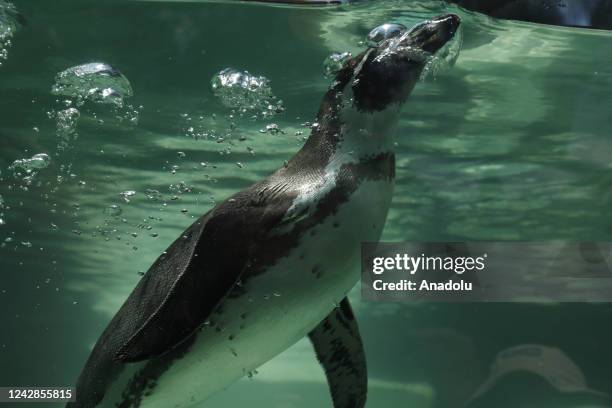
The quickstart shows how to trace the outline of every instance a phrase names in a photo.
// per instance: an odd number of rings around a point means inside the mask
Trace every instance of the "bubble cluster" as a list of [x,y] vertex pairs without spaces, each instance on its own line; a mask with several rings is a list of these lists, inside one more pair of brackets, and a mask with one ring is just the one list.
[[122,199],[127,203],[129,203],[131,197],[135,196],[136,192],[133,190],[128,190],[120,193],[119,194]]
[[327,78],[331,78],[332,77],[343,68],[344,64],[353,56],[350,52],[334,52],[325,59],[323,63],[324,76]]
[[59,140],[58,145],[58,150],[65,150],[76,137],[76,128],[80,113],[76,108],[71,107],[54,113],[56,122],[56,128],[57,136]]
[[34,155],[30,158],[25,158],[16,160],[9,166],[9,170],[13,171],[15,176],[23,179],[27,184],[31,183],[34,178],[40,170],[44,169],[49,166],[51,159],[48,154],[43,153]]
[[259,133],[265,133],[276,134],[280,133],[285,134],[285,132],[277,125],[279,124],[271,123],[273,124],[268,124],[264,129],[260,129]]
[[55,95],[73,98],[78,106],[82,105],[86,101],[90,101],[113,104],[121,108],[124,103],[124,99],[133,95],[133,91],[130,83],[126,77],[117,69],[105,63],[99,62],[95,62],[76,66],[67,69],[57,74],[55,78],[55,82],[50,92]]
[[211,88],[213,93],[221,102],[225,106],[236,110],[242,114],[249,114],[260,115],[265,117],[274,115],[284,111],[282,101],[277,99],[272,92],[270,82],[266,77],[253,75],[246,71],[240,71],[230,68],[226,68],[215,75],[211,81]]
[[14,34],[17,30],[19,26],[19,15],[15,6],[11,3],[0,0],[0,67],[8,57],[8,50],[11,45],[11,41]]
[[[137,124],[139,115],[142,107],[137,108],[125,103],[125,99],[133,96],[133,91],[129,80],[117,69],[108,64],[101,62],[93,62],[72,67],[58,73],[51,89],[51,94],[65,98],[57,103],[62,103],[65,108],[49,112],[49,117],[56,120],[57,135],[59,140],[58,150],[65,150],[77,136],[76,130],[82,107],[88,102],[99,104],[110,105],[116,119],[120,121],[128,121],[133,124]],[[95,111],[92,116],[97,117]],[[100,124],[105,122],[99,119]]]
[[33,170],[38,170],[46,168],[50,164],[51,160],[49,156],[45,153],[36,154],[28,159],[27,158],[15,160],[9,167],[10,169],[14,169]]

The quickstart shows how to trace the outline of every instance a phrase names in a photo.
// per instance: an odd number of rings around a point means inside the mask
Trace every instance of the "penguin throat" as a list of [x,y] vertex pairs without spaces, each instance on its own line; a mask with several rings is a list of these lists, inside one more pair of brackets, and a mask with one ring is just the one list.
[[347,105],[339,112],[341,125],[337,147],[335,154],[349,154],[355,157],[356,161],[360,159],[377,155],[383,153],[392,153],[394,149],[398,118],[401,106],[397,103],[392,104],[382,111],[366,112],[359,110],[352,103]]

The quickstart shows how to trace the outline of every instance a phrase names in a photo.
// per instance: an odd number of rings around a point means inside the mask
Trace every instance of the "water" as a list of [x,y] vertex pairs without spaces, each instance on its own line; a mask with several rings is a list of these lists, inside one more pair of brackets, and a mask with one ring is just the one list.
[[[464,19],[463,48],[454,66],[424,78],[404,108],[397,139],[397,187],[383,240],[611,240],[610,206],[612,177],[609,108],[612,104],[611,33],[494,20],[445,6],[440,2],[381,1],[338,8],[320,9],[208,3],[124,1],[23,1],[16,4],[26,23],[16,25],[0,70],[0,220],[0,319],[0,385],[72,385],[98,335],[148,266],[195,218],[232,193],[272,172],[303,144],[329,81],[323,74],[323,62],[333,52],[358,52],[371,28],[389,21],[409,26],[445,11],[459,12]],[[370,378],[369,408],[454,407],[469,399],[485,380],[496,353],[516,345],[536,343],[560,349],[581,368],[591,388],[612,394],[611,306],[607,304],[377,304],[361,302],[358,291],[351,294],[366,347]],[[325,381],[307,341],[303,341],[201,406],[303,407],[330,406]],[[71,96],[51,94],[57,73],[93,61],[111,65],[129,79],[133,94],[122,108],[90,99],[81,104]],[[274,96],[283,101],[284,111],[272,117],[246,114],[223,105],[210,89],[212,76],[229,67],[269,79]],[[49,155],[49,163],[28,180],[9,169],[13,163],[41,153]],[[502,394],[506,400],[540,395],[535,392]],[[567,397],[554,406],[581,406]]]

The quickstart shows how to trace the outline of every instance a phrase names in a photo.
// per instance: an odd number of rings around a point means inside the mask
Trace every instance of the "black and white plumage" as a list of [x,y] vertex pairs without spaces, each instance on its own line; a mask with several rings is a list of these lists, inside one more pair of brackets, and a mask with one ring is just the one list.
[[361,242],[379,240],[392,196],[395,167],[393,132],[399,109],[416,83],[426,61],[414,58],[415,47],[426,53],[435,53],[453,37],[460,21],[454,14],[426,22],[359,55],[346,64],[325,96],[318,114],[318,124],[301,150],[272,175],[225,200],[195,222],[155,261],[99,338],[79,378],[73,408],[110,407],[185,407],[198,403],[263,364],[308,334],[329,381],[335,408],[364,407],[367,388],[367,374],[360,336],[346,296],[359,278],[357,263]]

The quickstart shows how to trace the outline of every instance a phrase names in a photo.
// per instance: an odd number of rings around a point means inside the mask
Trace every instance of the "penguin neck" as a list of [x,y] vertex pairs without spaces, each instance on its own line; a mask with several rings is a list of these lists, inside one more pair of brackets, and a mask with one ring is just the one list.
[[355,156],[356,159],[362,159],[381,154],[394,153],[396,143],[395,139],[398,119],[401,106],[398,104],[393,104],[381,111],[364,111],[358,110],[352,103],[347,105],[339,112],[341,124],[338,141],[336,150],[336,154],[349,154]]
[[307,167],[311,168],[315,167],[324,168],[332,162],[334,166],[365,161],[375,156],[394,154],[396,130],[401,104],[395,103],[388,106],[384,110],[374,111],[365,111],[357,109],[353,102],[353,97],[350,90],[346,90],[339,84],[328,91],[324,98],[310,136],[300,151],[288,162],[288,166],[297,172],[299,168]]

